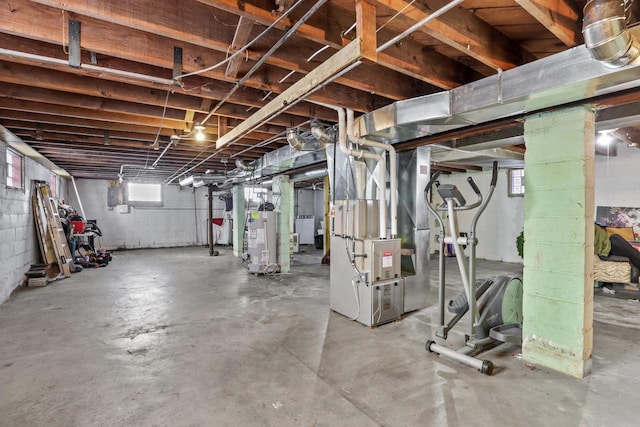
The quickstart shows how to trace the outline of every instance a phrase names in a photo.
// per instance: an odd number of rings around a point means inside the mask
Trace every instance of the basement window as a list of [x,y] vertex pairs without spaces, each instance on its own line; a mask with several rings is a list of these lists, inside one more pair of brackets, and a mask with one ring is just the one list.
[[162,189],[162,184],[140,183],[135,183],[131,182],[127,184],[127,194],[128,204],[135,207],[163,207]]
[[51,171],[50,176],[50,184],[51,195],[54,197],[58,197],[58,188],[57,175]]
[[525,195],[524,169],[509,169],[509,191],[508,195],[511,197],[521,197]]
[[10,149],[6,149],[7,165],[7,186],[13,188],[19,189],[23,189],[23,179],[24,161],[23,156],[17,153]]

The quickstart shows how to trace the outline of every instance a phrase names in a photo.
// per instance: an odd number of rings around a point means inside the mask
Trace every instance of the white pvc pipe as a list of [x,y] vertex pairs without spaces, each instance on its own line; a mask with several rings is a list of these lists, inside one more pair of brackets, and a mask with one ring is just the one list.
[[[347,109],[347,134],[349,139],[357,144],[382,149],[389,153],[389,157],[390,169],[389,173],[390,177],[390,201],[391,223],[391,238],[397,238],[397,169],[396,150],[392,145],[366,139],[362,137],[357,137],[353,132],[354,113],[353,110]],[[386,193],[386,176],[385,180],[381,182],[382,188],[382,192]]]
[[71,178],[72,183],[75,193],[82,216],[85,220],[85,222],[87,218],[84,210],[83,207],[79,194],[74,177],[72,175]]
[[[342,152],[346,155],[358,158],[366,158],[378,161],[378,174],[380,186],[386,183],[386,157],[361,150],[353,149],[347,147],[347,135],[349,126],[345,123],[346,115],[344,108],[332,105],[314,101],[313,103],[335,110],[338,114],[339,127],[338,128],[338,144]],[[380,220],[379,227],[379,236],[382,240],[387,238],[386,229],[386,220],[387,216],[386,209],[386,189],[382,187],[380,192],[379,209]]]
[[[387,233],[386,224],[387,220],[386,199],[386,157],[361,150],[351,149],[347,147],[347,136],[349,132],[349,124],[345,124],[345,113],[344,109],[340,108],[339,117],[339,144],[342,152],[348,155],[359,158],[368,158],[378,161],[378,180],[380,189],[379,193],[379,236],[382,240],[387,238]],[[350,118],[353,119],[353,113]]]
[[[91,72],[95,72],[133,79],[171,86],[175,83],[173,80],[122,70],[98,66],[90,64],[80,64],[79,68]],[[17,58],[41,63],[69,67],[69,61],[56,58],[23,52],[0,48],[0,57]]]

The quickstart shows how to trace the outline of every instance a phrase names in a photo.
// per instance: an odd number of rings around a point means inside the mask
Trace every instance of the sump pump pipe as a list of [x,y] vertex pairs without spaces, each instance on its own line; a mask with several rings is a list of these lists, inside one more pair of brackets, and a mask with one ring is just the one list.
[[[353,131],[354,115],[354,110],[347,109],[347,133],[348,139],[356,144],[385,150],[389,153],[390,197],[391,232],[391,238],[397,238],[398,231],[397,230],[397,165],[396,150],[392,145],[370,140],[362,137],[356,137]],[[384,181],[380,182],[381,188],[381,192],[386,194],[386,175]],[[386,230],[386,220],[384,226]],[[386,173],[386,169],[382,172]],[[385,211],[386,213],[386,204]]]
[[[347,136],[346,113],[344,108],[314,101],[313,103],[335,110],[338,114],[338,120],[339,124],[338,131],[338,144],[341,150],[345,155],[360,158],[371,159],[378,162],[378,172],[380,185],[386,181],[386,156],[347,147]],[[379,209],[380,220],[379,227],[379,239],[387,239],[386,228],[386,190],[381,188],[379,200],[380,204]],[[316,124],[312,126],[312,132],[318,140],[326,140],[327,135],[322,135],[325,130]]]

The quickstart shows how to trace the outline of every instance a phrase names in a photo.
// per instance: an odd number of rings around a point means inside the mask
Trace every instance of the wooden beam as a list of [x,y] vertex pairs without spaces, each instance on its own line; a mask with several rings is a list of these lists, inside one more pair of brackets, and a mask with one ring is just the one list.
[[[254,23],[254,21],[249,18],[240,15],[232,43],[228,50],[229,55],[233,54],[246,45],[249,40]],[[227,65],[225,73],[225,76],[231,79],[236,79],[242,61],[246,60],[244,55],[240,55],[230,60]]]
[[376,9],[374,5],[364,0],[356,0],[356,31],[357,37],[361,39],[361,52],[362,58],[370,61],[377,62],[376,18]]
[[136,125],[160,127],[161,121],[164,128],[179,130],[190,130],[190,125],[180,120],[166,118],[162,120],[158,117],[152,117],[118,112],[102,111],[95,109],[91,109],[83,108],[77,105],[64,105],[56,104],[41,94],[40,95],[32,94],[31,99],[8,98],[7,96],[15,95],[15,91],[9,89],[7,85],[0,85],[0,109],[32,113],[37,113],[66,118],[89,119],[114,123],[126,123]]
[[[65,65],[62,66],[35,60],[29,60],[0,54],[0,59],[27,65],[33,65],[65,73],[71,80],[73,75],[78,74],[86,77],[95,82],[97,78],[125,84],[147,88],[153,93],[169,90],[178,95],[187,95],[194,99],[198,96],[202,97],[199,111],[210,111],[212,101],[218,101],[229,92],[231,87],[228,83],[196,77],[190,83],[198,85],[194,88],[184,88],[172,86],[164,86],[145,81],[134,80],[105,72],[98,75],[93,71],[71,68]],[[46,43],[28,40],[0,33],[0,46],[5,45],[18,48],[20,52],[56,59],[64,58],[59,47]],[[118,70],[146,75],[160,75],[167,70],[119,59],[100,57],[99,62],[107,69],[112,68]],[[315,117],[328,121],[335,121],[335,114],[332,110],[303,103],[292,107],[287,113],[300,116],[306,118]],[[264,92],[246,87],[242,91],[238,91],[229,99],[229,103],[252,107],[262,107],[266,102],[260,99]],[[118,88],[115,84],[105,87]],[[187,116],[185,121],[190,121]]]
[[269,121],[272,117],[280,115],[288,106],[294,104],[311,92],[327,82],[346,68],[357,62],[361,57],[361,50],[362,44],[360,39],[356,39],[339,51],[328,60],[316,68],[313,73],[308,74],[293,85],[289,89],[278,96],[238,126],[217,141],[217,148],[221,148],[237,139],[242,137],[265,122]]
[[569,0],[514,0],[519,5],[535,18],[568,47],[573,47],[583,43],[581,18],[582,14],[580,10],[574,2]]
[[[225,60],[227,55],[228,41],[222,46],[220,42],[206,47],[196,44],[202,39],[193,36],[192,31],[185,31],[192,26],[185,26],[171,14],[162,14],[162,9],[169,7],[170,1],[160,9],[156,9],[157,4],[149,4],[148,10],[136,12],[145,19],[130,19],[119,4],[114,4],[110,7],[106,4],[96,7],[66,6],[66,2],[42,0],[43,4],[58,4],[86,16],[74,16],[83,23],[82,49],[173,69],[173,45],[183,48],[183,67],[185,72],[197,71]],[[5,13],[11,21],[10,32],[59,44],[59,10],[39,4],[32,5],[26,0],[15,0],[12,4],[14,12],[0,10],[0,23]],[[280,93],[289,86],[277,81],[289,71],[263,65],[263,75],[256,74],[245,81],[245,86]],[[334,93],[344,92],[354,104],[352,108],[361,111],[368,111],[364,106],[373,102],[370,94],[357,91],[367,89],[368,84],[367,79],[350,79],[347,85],[331,85]],[[411,90],[411,83],[398,76],[388,75],[384,80],[372,75],[368,79],[376,78],[379,88],[377,92],[393,99],[402,99],[393,93]],[[225,81],[236,81],[225,76],[224,67],[219,67],[202,75]],[[294,56],[287,62],[297,64],[303,74],[313,69],[300,56]],[[38,28],[32,23],[43,21],[47,19],[56,21],[48,24],[49,28]],[[199,27],[205,31],[206,27],[225,27],[221,25],[211,25],[208,20]],[[176,2],[175,7],[178,13],[184,10]],[[266,62],[271,65],[278,55]],[[210,16],[212,10],[206,10],[205,16]],[[215,33],[211,37],[223,38]],[[383,89],[388,89],[391,93],[385,94]],[[165,34],[170,35],[176,39],[169,39]],[[288,50],[280,50],[279,55]],[[252,60],[259,58],[260,52]],[[88,17],[96,15],[99,19]],[[361,89],[357,89],[358,85],[363,85]]]
[[[494,69],[507,70],[536,59],[532,54],[463,7],[458,7],[449,11],[437,19],[429,22],[419,30],[425,33]],[[405,0],[376,0],[381,4],[388,7],[394,11],[400,13],[413,22],[417,22],[445,5],[448,0],[423,0],[416,2]]]

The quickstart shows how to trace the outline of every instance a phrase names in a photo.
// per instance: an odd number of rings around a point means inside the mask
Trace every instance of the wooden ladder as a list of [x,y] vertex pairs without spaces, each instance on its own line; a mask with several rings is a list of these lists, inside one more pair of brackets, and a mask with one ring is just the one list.
[[48,184],[44,183],[36,183],[37,196],[43,207],[47,226],[48,235],[51,240],[56,259],[61,272],[66,277],[70,277],[72,265],[72,257],[65,233],[61,222],[57,206],[57,201],[52,197]]

